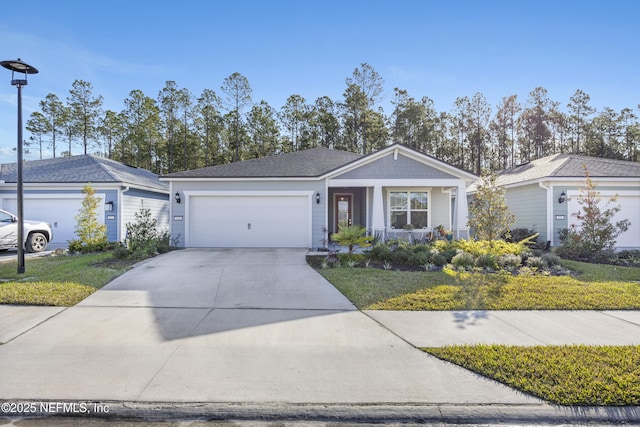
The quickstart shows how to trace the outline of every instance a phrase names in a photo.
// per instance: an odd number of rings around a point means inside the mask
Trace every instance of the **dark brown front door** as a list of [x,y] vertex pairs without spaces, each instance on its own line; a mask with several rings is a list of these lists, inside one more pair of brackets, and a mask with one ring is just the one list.
[[343,227],[352,225],[352,194],[339,194],[335,196],[335,216],[336,222],[335,231],[338,232],[340,226],[344,226]]

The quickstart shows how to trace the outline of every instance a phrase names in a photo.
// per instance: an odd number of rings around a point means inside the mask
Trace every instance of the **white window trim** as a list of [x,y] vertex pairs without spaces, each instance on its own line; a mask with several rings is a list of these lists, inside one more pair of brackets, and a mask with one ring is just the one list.
[[410,193],[427,193],[427,228],[432,227],[431,212],[432,214],[431,196],[432,188],[430,187],[418,188],[414,187],[412,188],[386,188],[387,194],[386,193],[387,205],[387,220],[388,228],[391,229],[391,211],[392,213],[391,204],[391,193],[396,192],[406,192],[408,197],[408,201],[407,220],[410,224],[410,213],[412,209],[410,207]]

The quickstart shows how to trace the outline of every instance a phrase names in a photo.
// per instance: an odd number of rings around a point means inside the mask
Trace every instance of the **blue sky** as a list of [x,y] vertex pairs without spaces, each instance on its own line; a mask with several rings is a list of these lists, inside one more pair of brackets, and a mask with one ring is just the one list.
[[[390,115],[394,87],[405,89],[415,98],[431,97],[438,111],[451,111],[455,98],[482,92],[494,109],[502,97],[517,94],[522,103],[536,86],[545,86],[551,99],[565,106],[577,88],[590,94],[592,107],[635,108],[640,104],[640,25],[640,1],[547,0],[531,1],[409,1],[405,0],[237,1],[34,0],[4,8],[0,21],[0,60],[20,58],[39,69],[23,90],[24,122],[48,93],[55,93],[64,102],[73,81],[80,78],[93,84],[95,94],[104,96],[104,108],[121,111],[128,93],[137,88],[154,99],[169,79],[198,96],[206,87],[219,93],[224,79],[236,71],[246,76],[252,88],[255,103],[263,99],[278,110],[292,93],[302,95],[310,104],[324,94],[338,102],[346,88],[345,81],[361,63],[369,63],[384,79],[385,99],[381,105]],[[0,163],[16,161],[16,88],[10,85],[11,72],[0,68]],[[36,151],[24,158],[37,158]]]

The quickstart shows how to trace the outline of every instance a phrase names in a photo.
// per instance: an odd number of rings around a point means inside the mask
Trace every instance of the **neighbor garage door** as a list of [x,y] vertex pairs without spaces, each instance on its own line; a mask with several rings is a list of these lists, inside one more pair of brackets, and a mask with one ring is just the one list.
[[310,247],[310,221],[310,199],[308,195],[252,195],[193,195],[188,198],[187,233],[187,246],[194,247]]
[[[640,195],[627,191],[619,191],[616,203],[611,203],[610,207],[620,206],[621,210],[611,219],[614,223],[623,219],[629,219],[631,223],[627,231],[619,235],[616,243],[616,247],[621,248],[637,248],[640,244]],[[578,225],[578,220],[571,213],[580,211],[582,207],[578,202],[579,198],[579,194],[573,194],[569,202],[568,207],[570,215],[569,218],[569,226]],[[613,194],[602,192],[601,197],[600,208],[604,209],[607,202]]]
[[[53,235],[53,239],[52,244],[61,245],[67,244],[69,240],[76,239],[75,230],[77,223],[75,218],[81,208],[84,195],[57,197],[43,197],[26,194],[24,198],[24,215],[26,220],[37,220],[47,222],[51,224]],[[4,209],[14,214],[17,213],[17,199],[4,199],[3,205]],[[100,223],[104,223],[104,209],[102,208],[97,210],[98,220]]]

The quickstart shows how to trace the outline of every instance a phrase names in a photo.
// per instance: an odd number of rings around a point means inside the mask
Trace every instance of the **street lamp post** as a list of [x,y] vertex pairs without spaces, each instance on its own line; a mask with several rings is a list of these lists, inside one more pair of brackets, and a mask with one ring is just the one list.
[[[37,69],[25,63],[19,58],[16,60],[0,61],[1,66],[12,71],[12,79],[11,84],[17,87],[18,91],[17,148],[17,188],[18,246],[18,262],[17,273],[21,274],[25,273],[24,247],[24,231],[23,186],[23,147],[22,124],[22,87],[27,85],[27,75],[39,73]],[[24,79],[14,79],[15,72],[24,74]]]

